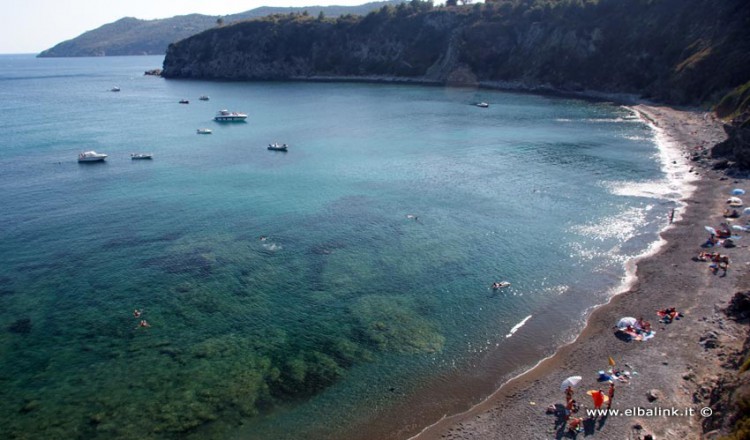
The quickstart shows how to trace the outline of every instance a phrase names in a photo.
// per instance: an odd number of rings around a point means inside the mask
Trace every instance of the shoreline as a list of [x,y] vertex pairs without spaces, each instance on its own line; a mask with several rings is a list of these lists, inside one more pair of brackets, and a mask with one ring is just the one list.
[[[689,272],[692,265],[692,288],[705,288],[701,294],[677,306],[678,310],[697,310],[723,324],[723,318],[705,306],[717,301],[725,304],[741,282],[735,270],[723,280],[731,282],[733,288],[720,292],[703,284],[709,276],[704,270],[694,270],[697,263],[689,259],[671,260],[675,253],[685,256],[697,254],[705,234],[698,219],[703,217],[707,225],[721,217],[722,199],[731,184],[718,172],[701,167],[699,179],[684,182],[686,195],[679,200],[683,206],[672,224],[663,229],[658,240],[640,256],[631,260],[635,267],[635,277],[629,282],[627,273],[616,292],[606,303],[596,307],[587,318],[584,328],[573,341],[560,347],[552,354],[504,383],[481,402],[461,413],[444,417],[412,436],[408,440],[461,439],[503,439],[511,433],[518,438],[562,438],[566,432],[553,429],[554,417],[543,413],[547,406],[564,401],[558,388],[560,381],[570,375],[579,374],[585,377],[583,389],[595,387],[595,370],[607,370],[607,356],[621,359],[618,365],[628,363],[639,370],[639,374],[631,384],[618,391],[613,408],[621,401],[630,403],[629,407],[650,407],[655,405],[630,390],[643,387],[638,381],[663,388],[685,387],[680,377],[686,371],[711,370],[695,377],[710,377],[718,368],[715,361],[695,358],[695,350],[689,348],[683,353],[658,351],[667,339],[675,338],[673,328],[683,330],[688,320],[696,319],[697,315],[688,316],[668,329],[658,324],[656,340],[627,343],[616,340],[610,329],[618,316],[642,315],[654,324],[657,320],[652,311],[671,305],[659,301],[659,295],[643,295],[654,290],[661,292],[670,288],[672,300],[679,300],[683,288],[673,281],[655,280],[654,265],[665,279],[684,268]],[[648,121],[659,137],[679,148],[675,151],[687,159],[691,141],[696,141],[705,148],[723,139],[723,131],[717,121],[700,117],[696,112],[682,111],[666,107],[639,104],[629,107]],[[664,429],[634,417],[612,418],[598,428],[590,427],[586,434],[604,438],[629,438],[633,425],[638,424],[654,433],[657,438],[700,438],[694,419],[687,431],[676,429],[674,423],[664,423]],[[674,392],[657,400],[657,406],[692,406],[691,387],[679,395]],[[672,363],[681,367],[641,381],[649,364],[642,359],[627,361],[640,350],[644,352],[639,357],[650,357],[653,364],[666,368]],[[732,256],[732,267],[743,267],[748,255],[742,255],[743,262],[738,264],[737,255],[745,245],[725,251]],[[705,330],[693,325],[692,342],[698,342]],[[591,401],[579,391],[578,400],[585,406]],[[661,151],[663,167],[670,166]],[[583,359],[576,359],[576,354],[583,354]],[[702,316],[701,322],[707,322],[708,317]],[[676,420],[684,425],[686,420]],[[659,360],[668,357],[671,361]]]

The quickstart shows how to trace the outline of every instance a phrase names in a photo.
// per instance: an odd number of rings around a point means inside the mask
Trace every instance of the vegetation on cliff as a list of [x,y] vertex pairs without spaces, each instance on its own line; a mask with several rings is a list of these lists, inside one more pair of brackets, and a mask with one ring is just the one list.
[[406,5],[384,7],[363,17],[342,16],[335,20],[303,15],[272,16],[207,31],[169,46],[164,64],[165,77],[247,80],[273,80],[331,76],[379,76],[467,84],[494,82],[510,86],[534,88],[544,86],[565,90],[590,90],[631,93],[679,104],[715,102],[730,89],[750,80],[750,34],[747,30],[750,4],[743,0],[729,0],[717,3],[709,0],[498,0],[485,4],[432,8],[432,3],[413,0]]
[[356,14],[363,15],[388,3],[387,1],[378,1],[357,6],[299,7],[262,7],[243,12],[222,17],[194,14],[154,20],[144,20],[128,17],[87,32],[75,38],[60,43],[40,53],[38,57],[71,57],[94,56],[140,55],[159,55],[164,54],[169,44],[211,28],[233,22],[282,13],[301,13],[306,10],[310,14],[334,17],[345,14]]

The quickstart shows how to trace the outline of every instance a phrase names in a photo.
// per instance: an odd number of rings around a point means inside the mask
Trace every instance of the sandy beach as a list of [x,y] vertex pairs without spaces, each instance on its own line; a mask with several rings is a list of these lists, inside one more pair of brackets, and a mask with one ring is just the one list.
[[[711,169],[709,162],[691,162],[690,157],[723,140],[725,135],[720,122],[705,113],[640,104],[632,107],[655,125],[659,131],[682,150],[683,159],[696,177],[695,188],[676,217],[673,225],[665,229],[661,236],[666,240],[656,254],[638,261],[635,281],[629,290],[616,296],[593,312],[578,338],[532,369],[505,384],[485,401],[464,413],[447,417],[415,436],[414,440],[453,439],[535,439],[574,438],[557,416],[545,412],[550,405],[566,403],[560,385],[568,376],[579,375],[584,379],[576,389],[574,397],[582,406],[579,416],[585,417],[585,408],[594,406],[585,390],[601,388],[606,394],[609,385],[597,382],[597,371],[609,369],[608,356],[612,357],[620,369],[636,372],[628,384],[618,383],[611,408],[623,410],[632,408],[693,410],[694,415],[649,417],[636,415],[600,417],[583,423],[585,430],[577,435],[605,439],[638,439],[648,433],[659,439],[701,439],[703,418],[698,412],[707,405],[710,389],[723,370],[722,363],[743,344],[742,330],[722,312],[734,292],[750,286],[750,259],[747,252],[748,241],[739,240],[737,247],[715,249],[732,259],[727,275],[711,273],[709,263],[695,260],[708,236],[704,225],[717,226],[726,219],[722,216],[732,189],[737,187],[749,190],[747,178],[729,177],[725,172]],[[652,340],[627,342],[616,337],[612,327],[624,316],[642,317],[652,323],[656,334]],[[673,306],[685,317],[670,324],[661,324],[655,311]],[[744,224],[745,219],[735,219],[734,224]]]

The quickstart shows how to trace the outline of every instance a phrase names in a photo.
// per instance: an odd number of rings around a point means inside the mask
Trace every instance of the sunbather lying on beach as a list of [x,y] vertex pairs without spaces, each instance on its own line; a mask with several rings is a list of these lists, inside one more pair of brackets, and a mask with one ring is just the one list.
[[675,308],[668,308],[657,311],[657,315],[661,318],[660,322],[667,324],[671,323],[674,319],[675,320],[679,319],[685,315],[683,315],[675,310]]

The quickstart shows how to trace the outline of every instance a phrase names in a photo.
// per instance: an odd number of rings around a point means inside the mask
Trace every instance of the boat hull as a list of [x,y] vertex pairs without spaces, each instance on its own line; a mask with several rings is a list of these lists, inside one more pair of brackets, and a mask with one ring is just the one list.
[[247,116],[217,116],[213,119],[218,122],[245,122],[247,118]]

